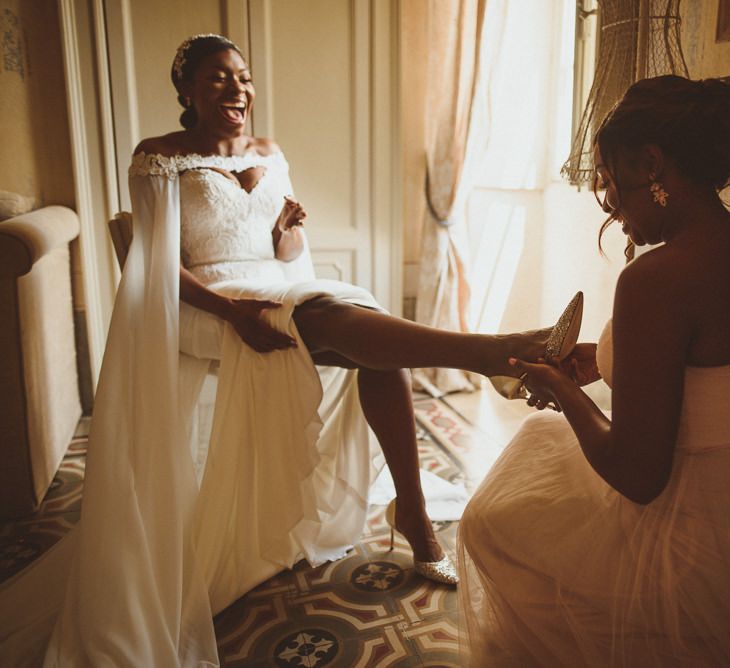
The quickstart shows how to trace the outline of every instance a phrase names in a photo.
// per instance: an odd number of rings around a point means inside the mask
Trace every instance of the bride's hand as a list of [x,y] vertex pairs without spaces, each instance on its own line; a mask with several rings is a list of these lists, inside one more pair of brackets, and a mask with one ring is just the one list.
[[560,364],[561,369],[579,386],[587,385],[601,379],[601,375],[598,369],[596,358],[597,345],[594,343],[582,343],[575,346],[575,347],[568,357],[563,360]]
[[296,340],[288,334],[278,331],[263,319],[263,311],[270,309],[281,308],[281,303],[270,301],[246,299],[231,299],[224,318],[231,324],[241,339],[254,350],[260,353],[270,352],[275,350],[292,348],[297,346]]
[[283,206],[277,220],[278,229],[283,232],[288,231],[298,226],[302,226],[307,214],[300,203],[288,197],[285,197]]

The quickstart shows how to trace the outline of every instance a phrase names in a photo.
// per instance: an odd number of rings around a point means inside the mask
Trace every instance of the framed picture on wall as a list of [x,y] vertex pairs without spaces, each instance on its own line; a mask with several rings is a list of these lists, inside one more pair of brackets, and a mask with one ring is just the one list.
[[730,0],[719,0],[718,5],[718,13],[716,35],[716,42],[730,41]]

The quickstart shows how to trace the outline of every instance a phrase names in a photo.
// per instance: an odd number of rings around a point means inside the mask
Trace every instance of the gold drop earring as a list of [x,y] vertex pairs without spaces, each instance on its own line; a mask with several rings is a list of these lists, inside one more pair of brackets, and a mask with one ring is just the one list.
[[649,177],[651,182],[650,187],[650,191],[653,196],[653,201],[663,207],[667,207],[667,200],[670,194],[665,191],[661,182],[657,181],[653,172]]

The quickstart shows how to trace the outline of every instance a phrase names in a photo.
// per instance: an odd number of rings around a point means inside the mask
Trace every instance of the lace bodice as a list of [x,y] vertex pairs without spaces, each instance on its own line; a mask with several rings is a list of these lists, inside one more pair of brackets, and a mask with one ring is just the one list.
[[[293,193],[288,174],[288,163],[281,152],[266,156],[251,153],[240,156],[209,156],[191,155],[167,157],[142,153],[134,156],[129,176],[159,175],[180,180],[181,218],[181,253],[183,264],[205,284],[236,278],[257,279],[269,281],[280,281],[284,279],[280,262],[275,259],[272,238],[272,229],[283,204],[283,197]],[[230,172],[242,172],[253,167],[262,167],[265,171],[249,193],[228,177],[212,168],[224,169]]]

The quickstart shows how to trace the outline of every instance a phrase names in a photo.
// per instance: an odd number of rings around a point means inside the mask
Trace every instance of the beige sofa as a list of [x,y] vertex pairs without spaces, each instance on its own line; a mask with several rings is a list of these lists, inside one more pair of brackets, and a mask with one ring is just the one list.
[[77,375],[69,252],[69,242],[79,234],[79,222],[76,213],[66,207],[50,206],[0,222],[0,397],[0,516],[7,518],[17,517],[34,511],[43,499],[72,437],[81,413]]

